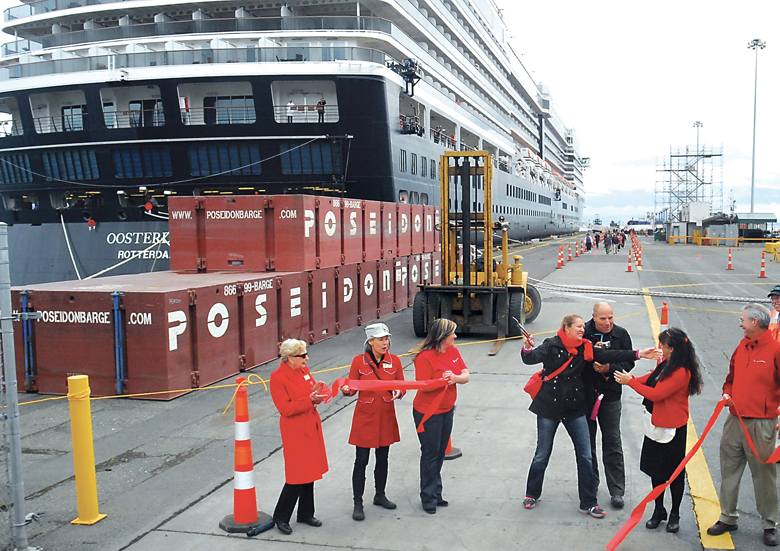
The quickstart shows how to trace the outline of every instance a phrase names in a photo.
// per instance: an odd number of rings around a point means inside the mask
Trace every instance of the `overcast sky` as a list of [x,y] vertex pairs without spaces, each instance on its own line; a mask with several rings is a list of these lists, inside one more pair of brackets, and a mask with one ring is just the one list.
[[[553,97],[553,105],[567,126],[575,128],[581,144],[581,154],[591,159],[591,168],[585,172],[586,204],[584,219],[589,220],[599,214],[603,221],[623,221],[655,211],[655,187],[664,175],[655,170],[669,155],[670,147],[696,146],[695,121],[701,121],[700,144],[723,148],[723,209],[728,212],[730,198],[735,199],[737,213],[750,211],[750,194],[755,54],[746,44],[758,37],[768,45],[758,53],[758,96],[755,179],[755,212],[775,212],[780,218],[780,93],[780,0],[729,2],[722,0],[657,0],[653,2],[558,0],[539,2],[495,0],[504,11],[514,48],[536,81],[548,85]],[[19,3],[13,0],[0,0],[0,11]]]
[[695,121],[701,121],[700,143],[723,148],[723,206],[728,213],[729,195],[736,201],[736,212],[750,212],[750,199],[755,53],[746,46],[754,37],[764,40],[766,48],[758,52],[758,91],[755,178],[755,212],[780,212],[780,2],[772,0],[738,2],[678,0],[653,2],[550,0],[541,3],[495,0],[503,10],[516,51],[537,82],[548,84],[556,110],[567,126],[575,128],[581,144],[581,155],[590,157],[592,167],[585,172],[586,201],[585,220],[600,215],[603,221],[623,221],[655,211],[655,186],[662,176],[655,167],[669,157],[670,147],[696,146]]

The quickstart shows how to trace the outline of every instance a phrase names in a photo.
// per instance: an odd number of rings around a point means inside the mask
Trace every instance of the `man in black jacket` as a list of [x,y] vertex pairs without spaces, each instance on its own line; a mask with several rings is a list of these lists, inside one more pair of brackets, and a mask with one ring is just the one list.
[[[622,386],[614,380],[613,374],[617,371],[634,369],[635,361],[606,364],[593,363],[593,370],[585,370],[586,391],[589,397],[588,421],[591,443],[593,470],[597,489],[599,484],[599,475],[596,448],[596,439],[597,423],[601,430],[602,438],[602,456],[607,485],[611,498],[611,505],[615,508],[622,508],[624,504],[625,480],[625,471],[621,435],[620,431]],[[594,346],[620,350],[632,350],[633,346],[630,336],[624,328],[614,324],[613,308],[606,301],[594,304],[593,318],[586,323],[584,337],[594,343]],[[591,413],[597,399],[602,396],[596,420],[591,420]]]

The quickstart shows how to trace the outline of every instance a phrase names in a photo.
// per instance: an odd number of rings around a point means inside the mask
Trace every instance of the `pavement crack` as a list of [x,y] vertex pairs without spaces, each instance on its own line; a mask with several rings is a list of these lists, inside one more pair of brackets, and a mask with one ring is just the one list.
[[198,447],[189,449],[181,453],[172,455],[168,455],[160,466],[152,470],[151,473],[154,476],[162,473],[169,469],[178,465],[202,452],[209,446],[218,441],[214,440],[210,440]]

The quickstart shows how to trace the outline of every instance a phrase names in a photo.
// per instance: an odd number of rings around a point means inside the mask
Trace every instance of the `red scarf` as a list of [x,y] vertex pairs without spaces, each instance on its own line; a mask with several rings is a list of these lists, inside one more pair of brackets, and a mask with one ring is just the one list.
[[569,353],[576,356],[578,353],[578,347],[585,344],[583,357],[586,361],[590,362],[594,360],[592,342],[586,339],[574,339],[565,334],[564,329],[559,329],[557,333],[558,336]]

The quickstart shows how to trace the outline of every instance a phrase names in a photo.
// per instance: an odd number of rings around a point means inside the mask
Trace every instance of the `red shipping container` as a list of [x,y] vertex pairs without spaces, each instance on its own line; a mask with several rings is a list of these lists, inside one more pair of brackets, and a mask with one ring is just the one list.
[[404,309],[409,306],[408,277],[408,257],[399,257],[394,260],[394,294],[393,307],[394,311],[398,311]]
[[359,288],[360,283],[358,275],[358,264],[349,264],[336,269],[337,282],[336,323],[336,333],[342,333],[359,325]]
[[[198,386],[197,368],[194,364],[193,349],[194,339],[190,337],[196,329],[189,320],[191,315],[190,292],[185,288],[165,292],[138,290],[134,292],[124,291],[121,300],[125,316],[126,393],[133,394],[185,389]],[[149,396],[147,399],[167,400],[180,396],[181,392]]]
[[310,333],[307,341],[311,344],[322,341],[336,334],[336,324],[337,320],[336,313],[337,292],[336,268],[324,268],[309,273],[310,319]]
[[425,253],[420,256],[420,284],[434,284],[433,271],[433,263],[431,258],[433,253]]
[[381,203],[381,229],[382,241],[381,258],[383,259],[395,257],[397,255],[398,241],[397,203]]
[[422,249],[413,251],[414,253],[431,252],[435,251],[435,232],[434,228],[435,224],[437,208],[432,206],[424,206],[421,222],[421,227],[423,234],[423,240]]
[[381,203],[374,201],[363,201],[363,261],[368,262],[382,259],[382,244],[381,231],[382,213],[380,209]]
[[342,233],[342,264],[346,265],[358,263],[363,261],[363,205],[364,201],[351,199],[341,199]]
[[397,204],[398,238],[397,257],[405,257],[412,254],[413,224],[413,206],[406,204]]
[[360,325],[369,323],[379,317],[378,311],[379,305],[378,301],[379,291],[378,266],[379,261],[360,263],[358,266],[359,286],[359,323]]
[[425,207],[421,205],[411,205],[410,223],[411,223],[410,227],[412,234],[411,251],[407,254],[419,254],[424,252],[424,211]]
[[278,343],[279,327],[277,301],[276,274],[257,274],[255,278],[242,281],[243,294],[239,296],[242,323],[241,346],[243,369],[248,369],[275,359],[279,353]]
[[431,253],[433,265],[433,283],[439,285],[442,283],[441,263],[440,260],[441,255],[438,251],[433,253]]
[[433,228],[434,232],[434,251],[441,251],[441,243],[440,226],[441,222],[440,211],[439,207],[434,207],[434,224]]
[[[37,376],[37,390],[43,394],[67,395],[67,377],[76,374],[88,375],[93,396],[116,395],[116,379],[114,353],[114,334],[112,297],[107,292],[75,292],[61,288],[58,284],[27,287],[33,289],[30,298],[36,311],[42,314],[42,319],[33,323],[36,347],[34,352]],[[15,324],[15,328],[21,329],[21,324]]]
[[310,318],[308,273],[303,272],[277,274],[277,293],[280,316],[279,326],[280,330],[277,342],[279,344],[285,340],[291,338],[308,341],[310,329]]
[[340,207],[333,206],[336,199],[297,195],[276,196],[274,200],[274,266],[276,270],[293,272],[313,270],[322,267],[333,267],[341,264],[341,216]]
[[409,305],[413,305],[414,298],[418,291],[418,286],[421,282],[420,275],[420,255],[412,255],[408,257],[408,283],[407,287],[408,291],[408,301]]
[[183,197],[172,197],[168,198],[169,218],[170,261],[171,269],[176,271],[187,270],[206,270],[207,266],[206,255],[205,230],[206,215],[203,197]]
[[274,224],[273,213],[273,197],[248,195],[232,195],[230,196],[214,196],[205,198],[205,223],[206,267],[208,271],[264,271],[270,267],[267,261],[267,250],[273,251],[272,245],[268,250],[266,242],[266,224]]
[[377,317],[381,318],[394,312],[394,265],[395,259],[385,259],[378,262],[378,277],[377,281],[378,293],[378,308]]

